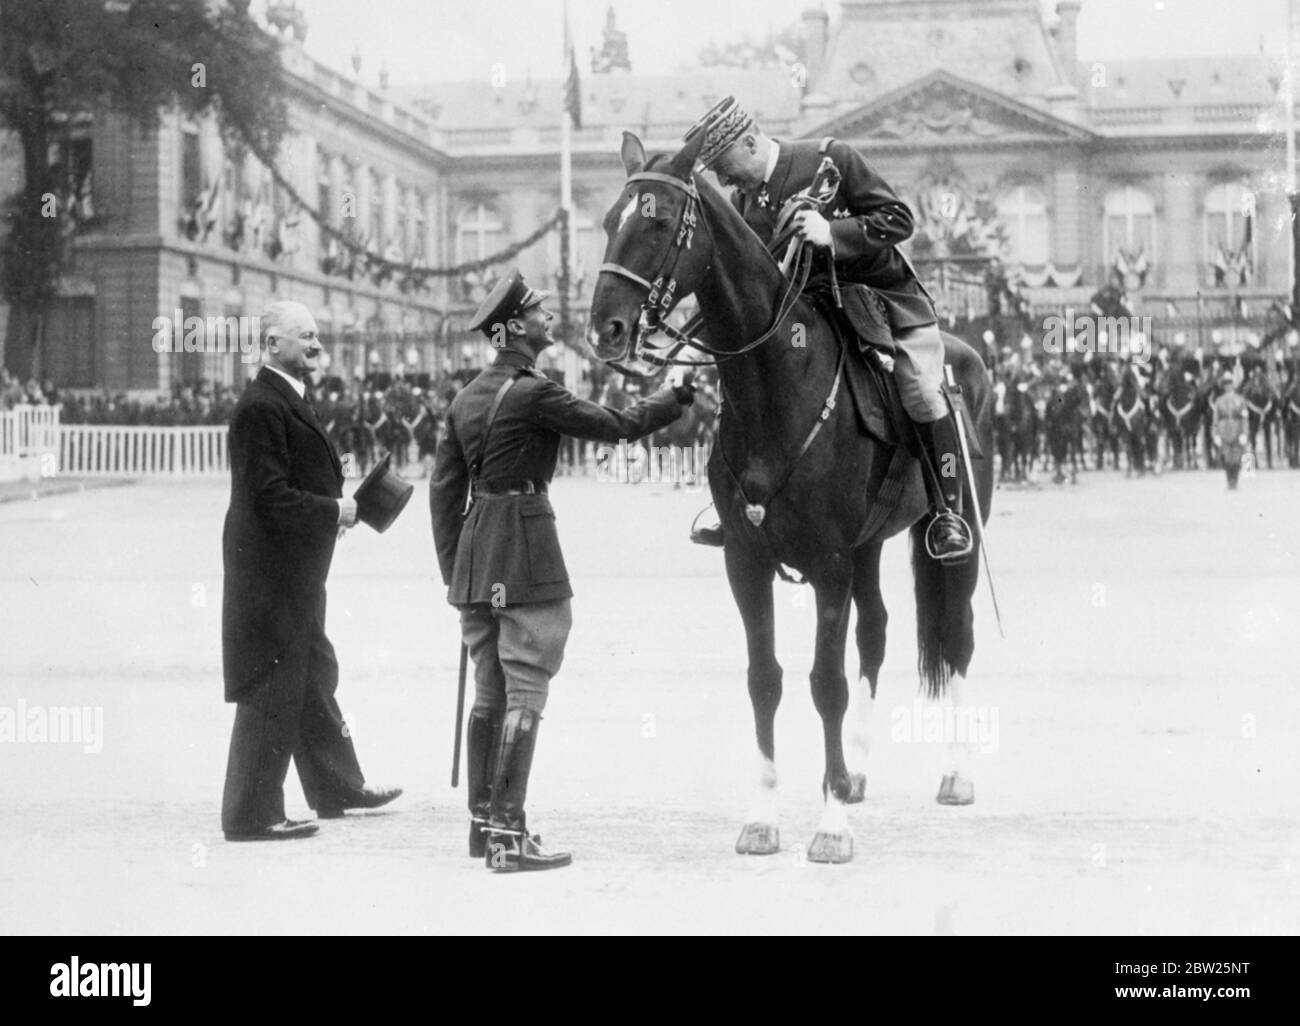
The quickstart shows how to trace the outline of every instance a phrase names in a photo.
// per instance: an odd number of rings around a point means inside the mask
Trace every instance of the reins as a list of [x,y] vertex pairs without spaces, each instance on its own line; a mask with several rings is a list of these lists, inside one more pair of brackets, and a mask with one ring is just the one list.
[[[713,366],[746,355],[772,338],[798,303],[811,275],[813,256],[805,242],[797,250],[793,269],[769,327],[763,334],[735,350],[719,350],[693,335],[703,326],[703,316],[696,314],[679,330],[665,321],[674,306],[677,283],[674,274],[682,249],[690,249],[696,226],[702,220],[712,242],[712,231],[707,219],[701,217],[702,206],[694,177],[687,182],[658,172],[642,171],[629,176],[628,182],[648,181],[666,185],[683,193],[686,198],[668,250],[660,260],[654,279],[649,280],[614,261],[603,262],[598,270],[620,276],[646,289],[634,335],[630,333],[628,350],[624,355],[629,362],[642,361],[653,367],[686,366]],[[775,255],[794,238],[796,229],[790,222],[795,211],[817,205],[817,198],[811,194],[792,197],[781,228],[768,248],[769,254]],[[687,346],[710,356],[710,360],[678,359],[678,354]],[[649,341],[653,336],[662,333],[673,341],[658,347]],[[630,373],[623,359],[607,363],[622,373]]]

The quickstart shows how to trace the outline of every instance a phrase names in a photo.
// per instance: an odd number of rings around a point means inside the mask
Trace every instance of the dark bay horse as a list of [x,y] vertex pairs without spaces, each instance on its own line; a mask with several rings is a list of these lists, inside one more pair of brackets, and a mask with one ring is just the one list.
[[1038,442],[1041,420],[1033,393],[1028,382],[1012,382],[1006,389],[1002,411],[995,417],[995,433],[1001,464],[999,481],[1025,482],[1030,478],[1038,452]]
[[1076,485],[1079,466],[1083,460],[1082,435],[1088,396],[1081,382],[1059,382],[1048,397],[1044,421],[1047,444],[1054,466],[1054,483],[1065,483],[1067,463],[1069,465],[1069,482]]
[[[759,758],[754,803],[735,849],[744,854],[779,852],[774,718],[782,693],[783,670],[776,657],[773,580],[784,564],[807,578],[815,592],[817,626],[810,689],[824,732],[823,816],[807,857],[814,862],[843,862],[852,857],[852,835],[847,805],[863,801],[865,776],[848,768],[843,743],[844,722],[852,704],[850,742],[855,758],[864,758],[870,741],[870,718],[884,652],[887,615],[880,588],[880,552],[885,539],[911,528],[921,678],[931,697],[957,696],[974,649],[972,598],[979,571],[978,550],[964,563],[945,567],[930,559],[922,542],[928,505],[919,464],[903,451],[901,500],[885,516],[871,514],[895,450],[862,434],[838,372],[842,351],[834,327],[811,298],[797,296],[774,258],[721,193],[692,173],[704,132],[677,154],[648,161],[639,139],[625,132],[622,156],[629,180],[603,222],[609,240],[590,315],[591,345],[600,359],[623,366],[641,355],[651,308],[671,281],[670,300],[657,305],[660,312],[692,292],[698,301],[706,344],[717,354],[723,403],[721,424],[708,467],[710,488],[724,528],[726,574],[748,638],[748,680]],[[993,486],[990,386],[983,364],[971,347],[945,335],[946,356],[970,409],[983,458],[973,460],[981,510],[987,515]],[[937,798],[943,805],[973,802],[967,744],[956,743]],[[852,695],[845,673],[845,647],[854,604],[860,670]]]
[[1095,454],[1095,466],[1098,471],[1105,469],[1107,451],[1111,454],[1111,466],[1118,468],[1120,460],[1119,449],[1120,437],[1114,426],[1114,413],[1118,388],[1115,375],[1108,366],[1101,366],[1095,369],[1091,395],[1091,423]]
[[1146,473],[1148,415],[1144,387],[1136,370],[1131,365],[1125,367],[1121,374],[1119,389],[1115,399],[1111,427],[1123,444],[1128,458],[1126,476],[1131,476],[1136,472],[1140,477]]
[[1159,391],[1161,413],[1170,446],[1174,470],[1195,469],[1197,465],[1197,440],[1202,412],[1202,404],[1193,375],[1182,367],[1174,366],[1167,371]]

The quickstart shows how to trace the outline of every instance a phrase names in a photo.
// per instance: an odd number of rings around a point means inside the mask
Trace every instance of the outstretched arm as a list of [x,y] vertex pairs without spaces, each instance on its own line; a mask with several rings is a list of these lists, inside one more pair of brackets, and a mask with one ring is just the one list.
[[644,437],[681,417],[681,404],[672,388],[664,388],[621,411],[581,399],[557,383],[546,379],[536,379],[537,394],[532,415],[542,426],[559,433],[587,440],[613,443]]

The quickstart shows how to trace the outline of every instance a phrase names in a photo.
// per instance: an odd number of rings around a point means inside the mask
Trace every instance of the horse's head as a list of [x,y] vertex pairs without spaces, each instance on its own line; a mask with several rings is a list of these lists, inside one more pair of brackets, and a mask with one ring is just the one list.
[[590,318],[589,341],[597,357],[625,373],[641,376],[652,368],[641,360],[644,338],[669,315],[680,300],[695,290],[709,262],[711,245],[702,222],[700,197],[693,170],[705,135],[700,132],[675,155],[647,159],[643,145],[633,133],[624,132],[621,154],[628,177],[623,191],[603,219],[608,243],[594,292]]

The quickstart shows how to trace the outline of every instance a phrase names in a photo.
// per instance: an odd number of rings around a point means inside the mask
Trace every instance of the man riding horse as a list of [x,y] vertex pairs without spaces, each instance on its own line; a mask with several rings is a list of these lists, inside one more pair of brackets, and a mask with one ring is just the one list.
[[[958,429],[942,391],[944,354],[935,311],[930,297],[906,257],[895,247],[913,234],[912,212],[849,143],[812,140],[779,141],[767,135],[731,96],[716,104],[686,135],[687,140],[702,131],[707,133],[698,162],[714,172],[723,187],[735,186],[732,202],[750,227],[767,243],[777,234],[779,213],[787,200],[812,184],[827,157],[839,172],[839,189],[826,207],[831,220],[811,208],[794,215],[795,238],[816,248],[819,266],[842,282],[870,286],[884,306],[895,347],[893,372],[904,408],[913,422],[932,472],[924,475],[935,519],[928,535],[936,558],[944,562],[962,561],[972,550],[972,531],[961,515],[962,480]],[[696,541],[716,545],[723,543],[721,526],[696,531]]]

